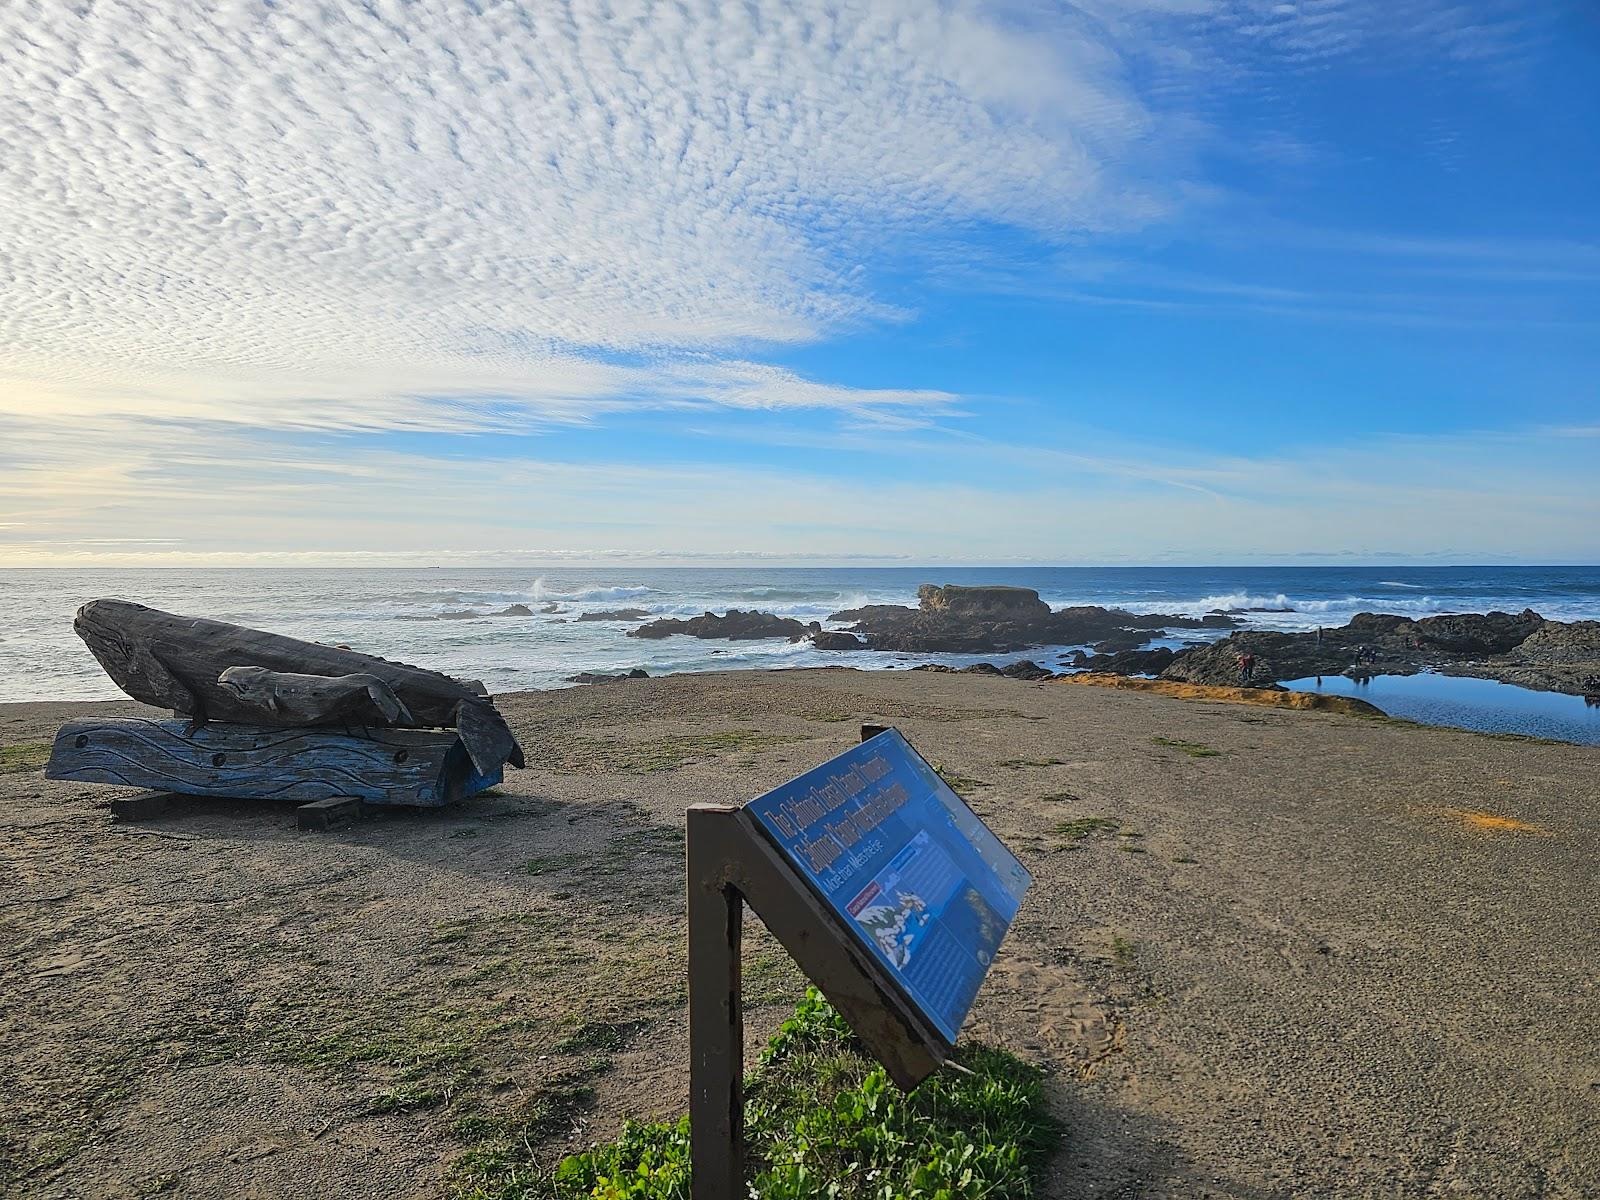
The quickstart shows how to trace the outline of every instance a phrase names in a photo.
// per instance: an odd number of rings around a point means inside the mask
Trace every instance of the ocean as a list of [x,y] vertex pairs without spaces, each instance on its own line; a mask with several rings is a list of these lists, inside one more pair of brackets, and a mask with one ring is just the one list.
[[[91,598],[116,597],[353,648],[483,681],[493,691],[560,687],[569,674],[644,669],[650,673],[826,665],[897,669],[932,660],[953,664],[1033,658],[1048,664],[1069,646],[987,656],[818,652],[805,644],[713,642],[681,637],[655,641],[625,637],[638,622],[578,622],[581,613],[632,607],[656,616],[685,616],[737,607],[825,622],[832,612],[869,603],[914,604],[919,583],[1010,584],[1035,588],[1051,605],[1092,604],[1194,615],[1221,608],[1237,612],[1249,627],[1295,631],[1343,624],[1357,611],[1383,611],[1418,616],[1449,612],[1535,609],[1550,619],[1600,619],[1600,567],[1330,567],[652,568],[617,567],[532,569],[5,569],[0,575],[0,701],[111,699],[121,695],[71,630],[74,609]],[[533,616],[488,615],[515,603],[530,606]],[[1163,640],[1176,646],[1198,637],[1186,629]],[[482,614],[468,619],[439,619],[445,611]]]

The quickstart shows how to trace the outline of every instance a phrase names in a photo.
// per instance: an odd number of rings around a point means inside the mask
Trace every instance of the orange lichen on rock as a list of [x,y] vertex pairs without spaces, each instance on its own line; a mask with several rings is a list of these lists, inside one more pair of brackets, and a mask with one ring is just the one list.
[[1177,698],[1248,704],[1302,710],[1315,710],[1362,716],[1385,716],[1382,710],[1364,700],[1348,697],[1264,688],[1201,685],[1160,679],[1143,679],[1107,673],[1085,672],[1080,674],[1059,676],[1051,682],[1104,687],[1145,692]]
[[1443,815],[1459,820],[1470,828],[1487,831],[1506,832],[1528,832],[1543,836],[1550,836],[1548,831],[1536,825],[1512,818],[1480,811],[1446,808],[1438,811]]

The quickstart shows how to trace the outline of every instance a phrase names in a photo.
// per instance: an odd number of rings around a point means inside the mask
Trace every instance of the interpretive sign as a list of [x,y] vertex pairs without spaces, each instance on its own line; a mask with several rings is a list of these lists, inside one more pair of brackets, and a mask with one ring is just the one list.
[[901,1089],[911,1090],[947,1061],[980,986],[1032,880],[1022,865],[895,729],[863,725],[861,744],[746,805],[694,804],[686,815],[689,977],[692,1200],[736,1200],[749,1194],[743,1166],[743,1022],[741,998],[741,927],[745,904],[754,910]]
[[953,1046],[987,971],[1032,881],[1026,869],[897,730],[891,728],[744,806],[847,930],[884,968],[933,1027]]

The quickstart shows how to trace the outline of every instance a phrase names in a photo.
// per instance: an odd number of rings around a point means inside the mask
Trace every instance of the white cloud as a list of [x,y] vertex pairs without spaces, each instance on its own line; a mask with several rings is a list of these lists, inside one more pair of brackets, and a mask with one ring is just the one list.
[[1198,86],[1231,36],[1292,56],[1313,43],[1353,52],[1380,36],[1429,46],[1499,29],[1440,0],[1097,0],[1074,10],[927,0],[843,0],[802,5],[608,3],[473,4],[452,0],[331,6],[251,0],[74,6],[39,0],[0,7],[0,396],[1,411],[141,412],[297,426],[431,428],[462,416],[456,400],[488,396],[486,423],[500,423],[494,404],[560,421],[653,397],[648,375],[661,369],[668,398],[687,389],[741,407],[902,407],[904,392],[858,392],[770,374],[755,390],[736,381],[769,369],[716,358],[760,345],[812,340],[865,321],[906,316],[874,297],[868,264],[914,235],[998,221],[1055,239],[1152,220],[1182,189],[1166,151],[1193,128],[1153,86],[1142,101],[1129,86],[1137,62]]
[[[0,194],[0,351],[16,387],[31,385],[42,404],[185,406],[303,402],[283,419],[306,423],[305,406],[392,405],[392,425],[411,426],[420,396],[489,393],[562,414],[637,384],[608,362],[813,338],[857,321],[896,315],[872,298],[856,261],[894,231],[950,221],[999,220],[1057,233],[1119,221],[1143,207],[1113,163],[1149,119],[1120,84],[1113,54],[1063,51],[967,7],[903,0],[756,9],[706,0],[667,6],[576,0],[569,4],[198,4],[9,4],[0,13]],[[760,397],[713,372],[712,391],[738,404],[786,404],[807,387],[769,378]],[[245,419],[275,421],[270,407]]]

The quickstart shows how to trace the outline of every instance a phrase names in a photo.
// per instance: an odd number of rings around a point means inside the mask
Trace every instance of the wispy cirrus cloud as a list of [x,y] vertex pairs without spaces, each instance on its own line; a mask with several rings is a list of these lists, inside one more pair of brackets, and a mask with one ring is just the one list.
[[1172,146],[1200,134],[1185,108],[1247,44],[1278,59],[1510,41],[1521,23],[1498,1],[1469,13],[1448,0],[1101,0],[1071,9],[887,0],[762,7],[695,1],[667,8],[578,0],[533,6],[424,0],[401,10],[246,3],[234,5],[10,5],[0,15],[0,195],[0,361],[29,405],[99,406],[257,406],[247,420],[306,423],[308,408],[344,409],[351,423],[411,427],[443,398],[481,396],[560,419],[650,395],[640,375],[665,367],[667,393],[694,390],[741,407],[902,405],[894,389],[860,391],[771,374],[757,388],[729,380],[765,369],[739,361],[741,348],[803,342],[906,313],[875,295],[868,261],[919,231],[954,237],[969,223],[1006,223],[1050,241],[1142,225],[1182,202],[1185,163]]
[[[15,382],[73,392],[183,409],[189,392],[238,405],[301,398],[333,408],[381,400],[400,427],[413,424],[420,396],[489,394],[564,416],[582,404],[640,391],[638,374],[615,366],[619,354],[670,368],[670,390],[692,390],[697,356],[739,345],[799,342],[898,312],[874,298],[855,261],[880,238],[925,224],[990,219],[1058,232],[1126,221],[1136,190],[1110,163],[1149,121],[1108,59],[1071,57],[964,6],[894,3],[824,5],[806,13],[710,3],[634,9],[586,0],[546,5],[475,5],[429,0],[399,9],[264,4],[128,6],[11,5],[1,14],[0,189],[9,210],[0,230],[0,342]],[[901,404],[895,393],[853,394],[737,362],[709,365],[700,378],[707,398],[745,406]]]

